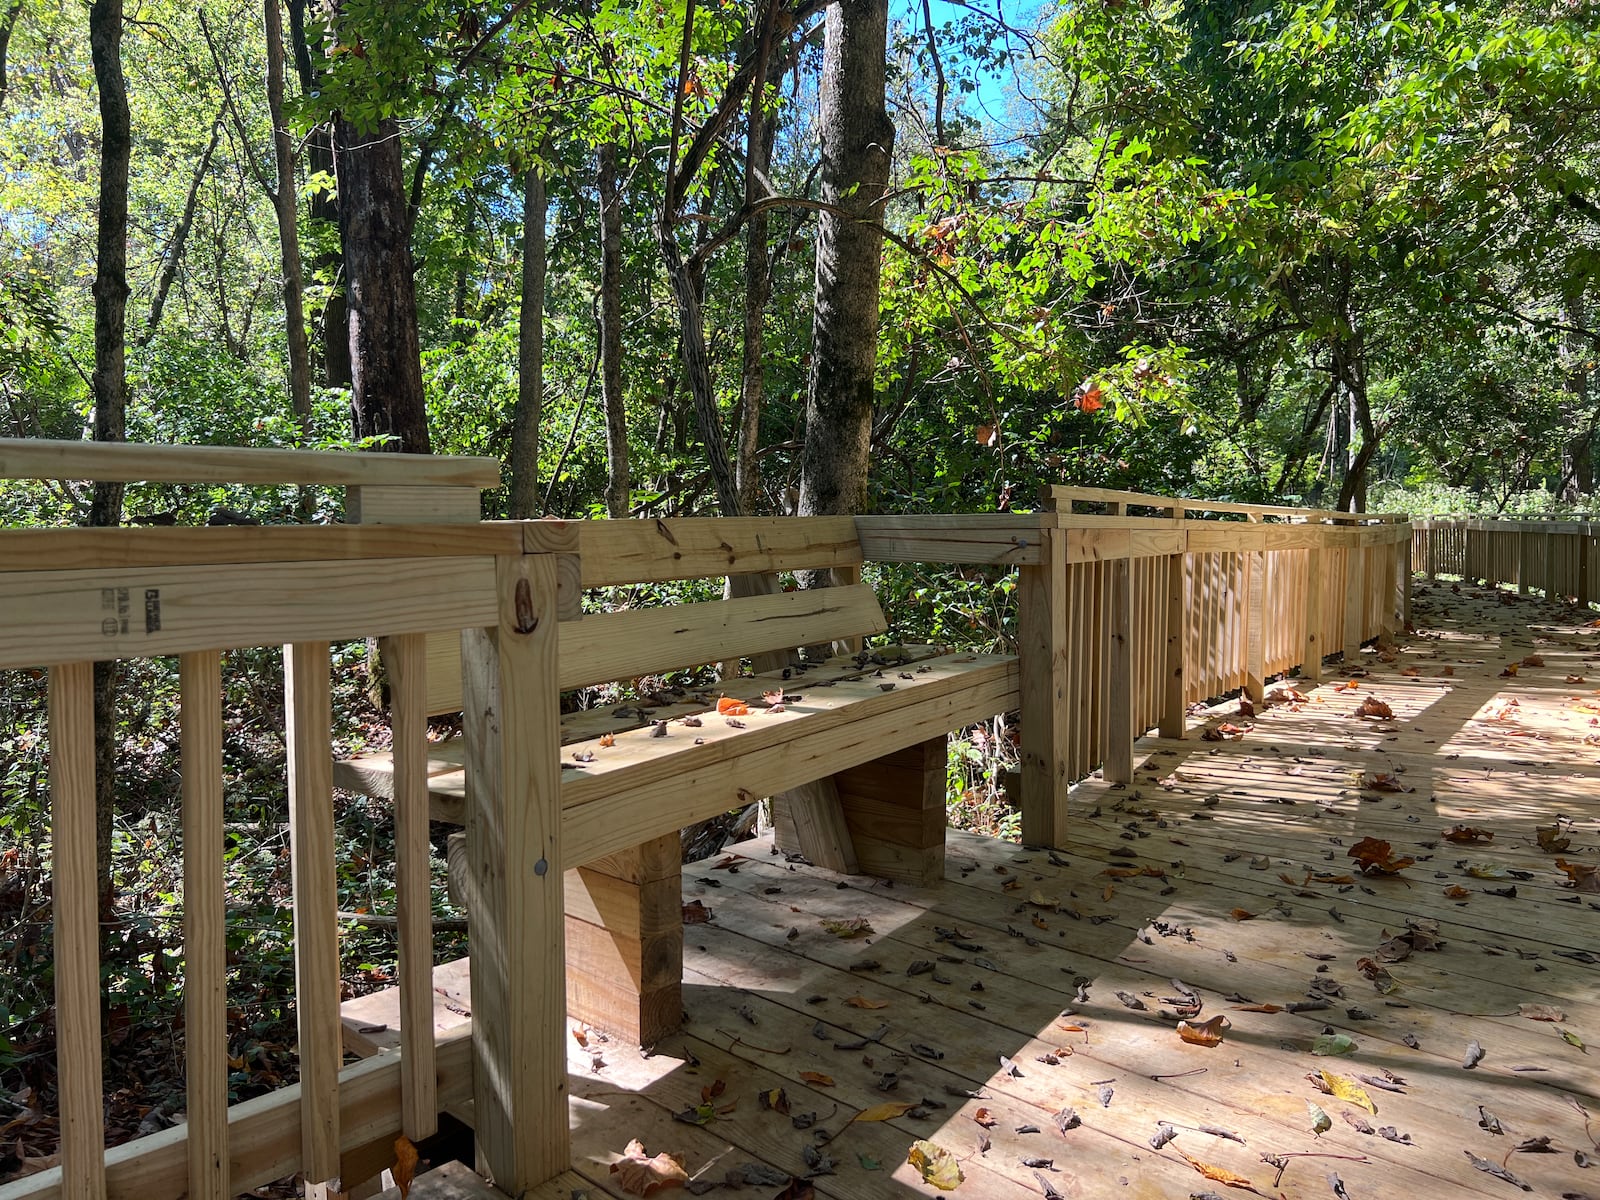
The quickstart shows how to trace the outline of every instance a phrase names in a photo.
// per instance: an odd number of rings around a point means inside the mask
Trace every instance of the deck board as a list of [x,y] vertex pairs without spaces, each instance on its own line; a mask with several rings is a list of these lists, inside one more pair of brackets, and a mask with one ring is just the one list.
[[[1307,703],[1265,710],[1240,742],[1142,739],[1131,784],[1087,780],[1073,791],[1069,842],[1055,853],[951,831],[943,884],[919,889],[784,861],[764,838],[736,846],[726,858],[685,868],[685,895],[713,909],[711,923],[686,927],[685,1027],[646,1054],[631,1045],[570,1043],[574,1172],[593,1196],[627,1196],[607,1169],[630,1139],[682,1156],[692,1177],[713,1182],[747,1161],[798,1174],[820,1127],[836,1172],[813,1180],[817,1196],[854,1200],[937,1195],[905,1162],[912,1140],[927,1137],[958,1156],[966,1177],[956,1194],[1005,1200],[1044,1193],[1026,1157],[1053,1161],[1040,1172],[1063,1197],[1176,1197],[1233,1191],[1203,1178],[1178,1152],[1246,1177],[1266,1196],[1326,1198],[1335,1171],[1352,1197],[1508,1197],[1517,1189],[1474,1168],[1465,1152],[1507,1167],[1543,1195],[1600,1193],[1600,1170],[1580,1170],[1573,1151],[1599,1157],[1585,1113],[1600,1115],[1600,1061],[1561,1036],[1600,1046],[1600,896],[1575,894],[1535,841],[1534,827],[1566,817],[1570,860],[1594,863],[1600,850],[1600,691],[1564,679],[1591,670],[1600,688],[1600,634],[1536,602],[1420,588],[1415,618],[1424,628],[1387,661],[1366,650],[1353,691],[1335,668]],[[1362,977],[1356,962],[1417,919],[1436,921],[1445,947],[1385,964],[1399,987],[1384,995]],[[1397,877],[1308,884],[1306,872],[1347,873],[1347,847],[1369,834],[1420,860]],[[1187,1046],[1161,1012],[1179,994],[1176,979],[1232,1022],[1221,1047]],[[1317,1091],[1308,1074],[1403,1078],[1402,1093],[1365,1085],[1376,1115]],[[1325,1011],[1252,1013],[1241,1005],[1303,1002],[1317,979],[1343,988]],[[846,1122],[873,1103],[928,1100],[942,1106],[880,1122]],[[676,1120],[720,1079],[719,1111],[703,1126]],[[782,1087],[792,1114],[817,1113],[812,1130],[761,1106],[759,1093]],[[1485,846],[1455,846],[1439,836],[1460,821],[1495,833]],[[1319,1057],[1310,1049],[1325,1028],[1355,1039],[1353,1054]],[[1359,721],[1350,711],[1370,693],[1394,707],[1394,721]],[[1474,880],[1458,864],[1485,861],[1532,877]],[[842,940],[823,921],[867,919],[871,936]],[[1367,786],[1378,771],[1398,776],[1414,792],[1378,792]],[[1547,663],[1502,680],[1501,668],[1537,650]],[[1410,1136],[1410,1145],[1358,1131],[1349,1116]],[[1120,879],[1103,873],[1114,864],[1149,865],[1163,874]],[[1312,1130],[1306,1101],[1316,1102],[1334,1122],[1320,1137]],[[1525,1019],[1523,1003],[1561,1009],[1558,1023]],[[1522,1140],[1549,1136],[1555,1154],[1513,1153]],[[887,1030],[862,1050],[833,1047],[882,1024]],[[1161,1119],[1179,1132],[1164,1150],[1148,1144]],[[1083,1124],[1060,1134],[1054,1114],[1071,1106]],[[1486,1051],[1475,1069],[1461,1067],[1470,1040]],[[979,1108],[995,1119],[982,1152]],[[1262,1155],[1286,1155],[1291,1156],[1281,1177]],[[1204,1125],[1235,1132],[1242,1144],[1200,1131]],[[1483,1129],[1481,1104],[1505,1131]],[[1486,891],[1516,885],[1514,899]],[[1003,1053],[1023,1074],[1003,1073]]]

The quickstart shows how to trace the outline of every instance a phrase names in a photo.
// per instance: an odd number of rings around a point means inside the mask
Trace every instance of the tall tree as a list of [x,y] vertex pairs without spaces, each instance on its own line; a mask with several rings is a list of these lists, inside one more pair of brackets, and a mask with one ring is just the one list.
[[518,392],[514,410],[510,462],[510,517],[528,520],[539,515],[538,464],[544,393],[544,313],[546,296],[548,200],[542,162],[525,171],[521,291],[518,345]]
[[426,454],[431,450],[423,390],[412,257],[409,244],[410,221],[398,122],[392,116],[358,123],[342,112],[334,121],[334,162],[339,194],[339,223],[343,252],[350,357],[352,372],[351,415],[357,438],[386,437],[383,449]]
[[[99,101],[101,132],[94,296],[94,366],[91,378],[94,406],[94,441],[117,442],[126,440],[126,406],[125,317],[129,289],[126,276],[129,181],[132,141],[130,111],[122,65],[123,0],[93,0],[89,13],[91,57]],[[103,662],[95,664],[97,860],[102,904],[110,906],[112,819],[115,796],[117,663]],[[96,482],[87,523],[95,527],[112,527],[120,524],[124,494],[123,484]]]
[[813,333],[799,507],[802,515],[861,512],[867,500],[868,454],[874,403],[883,235],[882,223],[895,131],[885,109],[888,0],[840,0],[827,11],[823,71],[820,88],[821,192],[826,208],[820,215],[816,254]]
[[621,519],[630,515],[630,463],[627,422],[623,388],[622,293],[623,218],[616,143],[608,141],[598,147],[596,180],[599,204],[600,284],[598,303],[598,325],[601,390],[606,431],[607,482],[605,500],[609,517]]
[[286,124],[284,110],[284,46],[280,0],[263,0],[266,45],[266,90],[273,135],[276,186],[271,195],[278,226],[283,279],[283,302],[288,353],[291,406],[303,429],[308,429],[311,417],[311,371],[304,310],[304,286],[299,242],[295,151],[292,133]]

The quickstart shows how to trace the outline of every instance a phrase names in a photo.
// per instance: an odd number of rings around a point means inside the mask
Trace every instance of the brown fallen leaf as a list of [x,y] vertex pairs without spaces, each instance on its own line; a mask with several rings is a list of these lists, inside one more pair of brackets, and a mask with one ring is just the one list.
[[1567,875],[1570,884],[1579,893],[1600,894],[1600,869],[1596,865],[1572,862],[1563,858],[1556,858],[1556,867]]
[[605,733],[600,736],[598,740],[598,745],[604,748],[608,748],[614,746],[615,742],[615,735],[612,733]]
[[1355,710],[1353,715],[1360,718],[1392,719],[1394,715],[1390,706],[1373,695],[1369,694]]
[[855,1115],[850,1122],[882,1122],[898,1118],[913,1108],[916,1104],[903,1102],[884,1102],[865,1109]]
[[1368,875],[1392,875],[1415,863],[1415,859],[1408,857],[1397,859],[1393,857],[1391,844],[1387,841],[1368,836],[1349,849],[1348,854],[1360,864],[1363,872]]
[[986,1129],[992,1128],[999,1122],[987,1107],[979,1107],[972,1115],[972,1119],[980,1126]]
[[1472,895],[1471,891],[1458,885],[1448,885],[1443,890],[1443,894],[1447,897],[1453,900],[1461,901],[1470,899]]
[[1545,666],[1545,660],[1539,654],[1531,654],[1521,659],[1519,666],[1534,668]]
[[393,1180],[400,1192],[401,1200],[405,1200],[412,1186],[419,1161],[418,1151],[409,1138],[402,1134],[394,1141],[395,1161],[390,1169]]
[[1376,773],[1366,778],[1365,786],[1370,789],[1376,791],[1399,793],[1406,793],[1415,792],[1414,788],[1406,786],[1396,775],[1387,773]]
[[1283,1013],[1284,1009],[1281,1005],[1269,1003],[1258,1004],[1240,1005],[1234,1006],[1236,1011],[1255,1012],[1269,1014]]
[[835,1080],[830,1076],[822,1073],[811,1071],[800,1071],[800,1078],[804,1081],[815,1086],[828,1087],[835,1087]]
[[1477,844],[1492,841],[1494,836],[1491,831],[1459,823],[1442,831],[1441,836],[1446,840],[1455,844],[1466,845]]
[[682,904],[682,923],[687,924],[707,923],[712,918],[712,910],[699,900],[694,900]]
[[1198,1172],[1208,1180],[1232,1187],[1254,1190],[1253,1183],[1249,1178],[1192,1157],[1179,1149],[1177,1153]]
[[621,1159],[611,1164],[610,1173],[617,1176],[617,1184],[632,1195],[647,1196],[658,1190],[682,1187],[688,1182],[688,1175],[679,1159],[665,1152],[649,1157],[643,1144],[636,1139],[628,1144]]
[[1535,831],[1538,845],[1540,849],[1548,853],[1560,853],[1566,851],[1571,845],[1570,837],[1563,835],[1558,825],[1536,827]]
[[874,932],[867,918],[852,918],[850,919],[824,919],[820,922],[826,931],[842,939],[852,939],[868,935]]
[[1514,678],[1517,676],[1520,664],[1516,663],[1512,663],[1507,665],[1499,674],[1499,678]]
[[1204,1022],[1196,1024],[1180,1020],[1176,1030],[1183,1042],[1208,1047],[1214,1047],[1222,1043],[1226,1029],[1232,1025],[1224,1015],[1219,1014]]
[[849,1006],[860,1009],[875,1010],[889,1007],[889,1002],[885,1001],[872,1000],[858,994],[845,999],[843,1003]]
[[1565,677],[1565,682],[1569,684],[1581,684],[1586,682],[1586,677],[1580,674],[1570,674]]
[[1236,907],[1230,911],[1230,916],[1236,921],[1246,921],[1254,918],[1256,914],[1242,908]]
[[1520,1015],[1531,1020],[1545,1022],[1558,1022],[1566,1019],[1566,1014],[1559,1008],[1545,1004],[1525,1003],[1518,1006]]

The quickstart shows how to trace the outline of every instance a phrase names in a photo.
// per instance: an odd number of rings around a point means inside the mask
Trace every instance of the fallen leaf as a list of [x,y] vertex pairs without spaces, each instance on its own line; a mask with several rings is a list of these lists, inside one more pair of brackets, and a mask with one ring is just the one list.
[[860,1009],[876,1010],[889,1007],[889,1002],[872,1000],[860,995],[856,995],[847,998],[842,1002],[846,1005]]
[[868,935],[874,932],[867,918],[852,918],[850,919],[824,919],[820,922],[826,931],[842,939],[852,939]]
[[1249,1178],[1194,1158],[1180,1150],[1176,1152],[1194,1169],[1207,1179],[1231,1187],[1253,1189],[1253,1184]]
[[687,924],[698,924],[710,921],[713,911],[700,900],[694,900],[682,904],[682,923]]
[[1349,849],[1348,856],[1358,861],[1364,873],[1369,875],[1380,874],[1394,874],[1414,864],[1415,860],[1409,857],[1397,859],[1392,857],[1392,848],[1389,842],[1368,836]]
[[1600,894],[1600,869],[1594,865],[1572,862],[1563,858],[1557,858],[1555,866],[1567,875],[1570,883],[1578,892],[1594,894]]
[[1230,916],[1236,921],[1244,921],[1253,919],[1256,914],[1242,908],[1236,907],[1230,911]]
[[800,1077],[803,1081],[815,1086],[830,1087],[835,1086],[835,1081],[831,1076],[817,1072],[807,1070],[800,1072]]
[[1543,1022],[1558,1022],[1566,1019],[1566,1014],[1559,1008],[1544,1004],[1525,1003],[1519,1006],[1520,1015],[1531,1020]]
[[1487,1160],[1480,1158],[1469,1151],[1463,1151],[1474,1168],[1503,1180],[1525,1192],[1534,1191],[1533,1187],[1522,1180],[1507,1169]]
[[1231,1024],[1224,1015],[1219,1014],[1204,1022],[1192,1025],[1189,1021],[1180,1021],[1177,1027],[1177,1033],[1184,1042],[1207,1047],[1215,1047],[1223,1041],[1225,1031]]
[[979,1107],[972,1115],[972,1119],[981,1127],[987,1129],[992,1128],[999,1122],[987,1107]]
[[930,1141],[919,1139],[913,1143],[908,1154],[907,1162],[918,1170],[925,1182],[942,1191],[952,1191],[963,1182],[964,1178],[959,1162],[948,1150]]
[[1492,841],[1494,836],[1491,831],[1459,823],[1442,831],[1441,836],[1446,840],[1456,844],[1469,845]]
[[1318,1135],[1331,1129],[1333,1123],[1326,1111],[1318,1105],[1311,1101],[1305,1101],[1311,1123],[1311,1130]]
[[620,1160],[611,1164],[610,1173],[618,1177],[617,1184],[632,1195],[647,1196],[660,1189],[681,1187],[688,1182],[688,1175],[679,1159],[664,1152],[649,1157],[642,1143],[635,1139],[628,1144]]
[[1545,660],[1539,654],[1530,654],[1522,659],[1519,665],[1534,668],[1545,666]]
[[870,1107],[861,1111],[852,1118],[852,1122],[881,1122],[891,1120],[902,1116],[916,1105],[912,1103],[900,1102],[885,1102]]
[[1390,706],[1373,695],[1369,694],[1355,710],[1354,715],[1359,718],[1392,719],[1394,715]]
[[1365,786],[1370,789],[1376,791],[1399,793],[1406,793],[1415,792],[1414,788],[1406,786],[1396,775],[1385,773],[1378,773],[1366,778]]
[[1283,1006],[1267,1003],[1255,1004],[1235,1006],[1235,1011],[1241,1011],[1274,1014],[1284,1012]]
[[1330,1094],[1341,1100],[1354,1104],[1366,1109],[1371,1115],[1376,1115],[1376,1106],[1366,1091],[1351,1080],[1322,1069],[1320,1073],[1323,1082],[1328,1086]]
[[402,1134],[394,1141],[395,1161],[390,1169],[393,1180],[400,1192],[401,1200],[405,1200],[411,1189],[419,1159],[418,1151],[409,1138]]
[[1560,1029],[1559,1032],[1564,1041],[1578,1049],[1586,1054],[1587,1048],[1584,1042],[1577,1035],[1566,1029]]
[[1516,678],[1520,664],[1513,663],[1506,666],[1499,674],[1499,678]]
[[1443,890],[1443,894],[1450,899],[1459,901],[1470,899],[1472,894],[1470,890],[1457,885],[1448,885]]
[[750,715],[750,708],[746,702],[730,697],[724,696],[719,698],[717,705],[718,714],[724,716],[741,716]]
[[615,735],[612,733],[601,734],[598,740],[598,745],[604,748],[608,748],[614,746],[615,742]]
[[1352,1053],[1357,1047],[1357,1043],[1347,1035],[1342,1033],[1333,1032],[1319,1035],[1312,1044],[1311,1053],[1320,1056],[1337,1056]]
[[1570,848],[1571,838],[1563,835],[1558,825],[1536,827],[1535,831],[1538,845],[1540,849],[1548,853],[1561,853]]

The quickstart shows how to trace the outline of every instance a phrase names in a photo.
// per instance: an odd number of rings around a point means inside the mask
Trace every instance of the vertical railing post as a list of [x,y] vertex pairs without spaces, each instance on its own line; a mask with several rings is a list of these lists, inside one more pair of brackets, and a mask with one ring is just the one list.
[[1326,651],[1322,634],[1325,618],[1324,589],[1329,551],[1323,543],[1331,536],[1325,532],[1329,527],[1318,525],[1315,540],[1307,547],[1304,610],[1305,643],[1300,677],[1310,683],[1320,683],[1323,678],[1323,661]]
[[102,1084],[94,735],[92,663],[52,665],[48,673],[53,931],[55,962],[55,1021],[63,1200],[101,1200],[106,1194]]
[[1577,557],[1577,602],[1582,607],[1587,608],[1590,602],[1590,554],[1592,527],[1586,520],[1575,527],[1574,541]]
[[1109,782],[1130,782],[1133,777],[1133,732],[1132,561],[1126,549],[1122,556],[1106,564],[1106,617],[1105,642],[1106,682],[1103,778]]
[[287,727],[297,1024],[301,1095],[302,1170],[309,1191],[337,1192],[340,1175],[339,1070],[342,1062],[341,1003],[332,782],[330,657],[328,642],[287,645],[284,656]]
[[1067,612],[1066,530],[1047,526],[1042,531],[1041,562],[1018,567],[1019,614],[1018,643],[1021,697],[1021,742],[1022,840],[1026,845],[1063,846],[1066,837],[1069,754],[1068,689],[1068,619],[1081,619],[1079,614]]
[[1546,600],[1555,600],[1558,594],[1559,582],[1557,572],[1556,533],[1554,524],[1546,521],[1542,526],[1542,538],[1545,558],[1543,571],[1545,596]]
[[1247,589],[1245,694],[1255,703],[1262,703],[1265,692],[1266,632],[1266,554],[1263,530],[1256,515],[1246,517],[1262,545],[1246,550]]
[[1186,733],[1185,676],[1185,639],[1186,613],[1184,603],[1185,564],[1187,551],[1186,538],[1183,534],[1183,508],[1176,506],[1166,510],[1166,515],[1178,521],[1181,539],[1176,552],[1166,557],[1164,587],[1165,610],[1164,617],[1165,636],[1159,730],[1160,737],[1182,739]]
[[563,866],[560,843],[560,776],[557,668],[557,575],[554,555],[531,554],[497,559],[498,622],[495,628],[466,631],[462,647],[464,722],[467,739],[467,837],[474,903],[469,912],[470,966],[473,1007],[474,1091],[479,1164],[501,1190],[517,1197],[570,1166],[565,1057],[565,974]]
[[1366,592],[1365,565],[1365,553],[1363,527],[1354,525],[1346,527],[1344,540],[1346,548],[1346,583],[1343,612],[1343,634],[1342,649],[1345,663],[1348,667],[1355,665],[1363,639],[1362,625]]
[[1526,523],[1520,520],[1513,523],[1511,527],[1516,541],[1518,562],[1518,595],[1528,595],[1532,581],[1532,553],[1533,541],[1532,532]]

